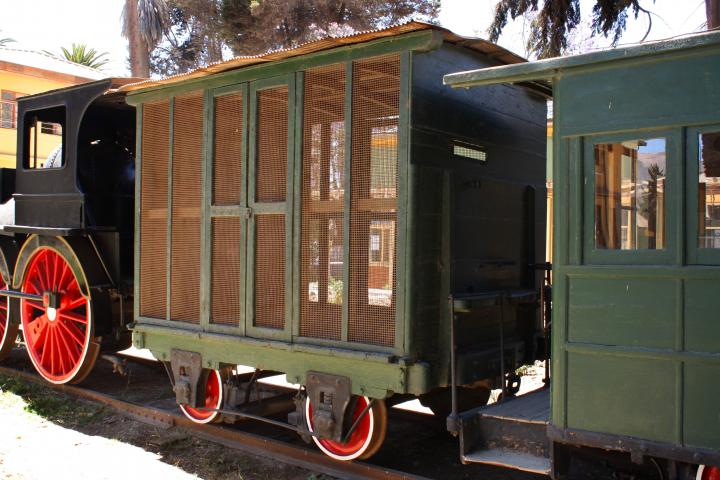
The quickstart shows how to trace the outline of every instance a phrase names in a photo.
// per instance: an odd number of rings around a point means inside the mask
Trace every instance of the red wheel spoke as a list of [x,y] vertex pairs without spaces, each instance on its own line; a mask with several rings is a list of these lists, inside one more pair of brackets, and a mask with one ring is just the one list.
[[41,294],[42,290],[41,286],[36,283],[31,280],[33,279],[28,279],[28,280],[25,284],[25,288],[28,292],[29,293],[37,294]]
[[[55,311],[38,301],[25,300],[21,301],[21,318],[26,337],[27,350],[36,369],[45,379],[55,383],[65,383],[75,380],[82,379],[95,359],[94,355],[87,355],[89,347],[88,340],[92,332],[92,324],[90,316],[90,299],[82,295],[75,273],[82,267],[73,265],[74,257],[69,257],[47,246],[40,245],[32,254],[23,275],[22,291],[39,295],[49,291],[59,293],[61,304]],[[7,306],[4,311],[0,304],[0,316],[7,313]],[[52,321],[47,315],[52,312]]]
[[69,335],[74,339],[81,348],[84,346],[84,334],[76,327],[72,324],[60,321],[58,323],[61,327],[67,331]]
[[[37,347],[43,348],[42,349],[42,353],[40,359],[40,363],[41,365],[45,365],[45,358],[49,351],[47,339],[49,329],[45,328],[44,328],[42,333],[44,333],[43,340],[45,340],[41,343],[42,342],[37,342]],[[40,337],[40,335],[38,335],[38,340]]]
[[89,323],[88,322],[87,318],[76,314],[71,312],[59,311],[58,314],[60,317],[68,319],[79,323],[85,324]]
[[86,306],[87,300],[85,297],[81,296],[72,300],[65,306],[61,308],[65,311],[70,311],[75,309],[81,306]]
[[32,277],[38,282],[33,282],[31,279],[29,283],[35,289],[35,293],[42,294],[46,289],[45,282],[41,273],[38,270],[34,271]]
[[73,343],[69,343],[66,339],[66,335],[61,332],[58,332],[58,336],[64,348],[68,355],[68,357],[71,361],[71,364],[75,363],[79,357],[78,350],[77,346]]
[[50,285],[57,288],[58,284],[58,279],[57,277],[59,268],[58,261],[63,263],[61,257],[56,255],[51,258],[52,267],[51,276],[51,281]]
[[43,258],[45,267],[43,273],[44,273],[45,285],[48,290],[52,289],[53,284],[51,282],[51,269],[49,257],[49,254],[46,253]]
[[[66,290],[73,279],[73,276],[68,264],[63,262],[63,270],[57,285],[59,290]],[[70,273],[70,275],[67,274]]]
[[45,307],[40,303],[35,301],[29,300],[24,300],[25,304],[30,306],[38,310],[43,312],[45,311]]
[[[43,316],[38,316],[32,321],[28,323],[24,333],[35,344],[42,347],[44,340],[44,334],[47,326],[47,322],[41,317]],[[37,332],[34,331],[37,329]]]
[[54,351],[56,352],[57,362],[58,360],[57,366],[59,367],[59,371],[63,373],[65,372],[65,363],[63,357],[63,350],[61,347],[61,341],[59,337],[61,336],[57,328],[53,328]]
[[57,371],[56,364],[57,357],[57,353],[55,345],[56,329],[54,328],[48,328],[48,342],[45,343],[49,348],[50,352],[49,356],[50,360],[50,370],[54,375]]

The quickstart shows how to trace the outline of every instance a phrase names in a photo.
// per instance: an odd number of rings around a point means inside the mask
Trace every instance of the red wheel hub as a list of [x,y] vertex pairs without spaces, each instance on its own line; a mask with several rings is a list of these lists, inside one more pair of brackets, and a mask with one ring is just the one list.
[[[221,408],[222,404],[222,379],[219,371],[213,370],[208,374],[205,389],[205,408],[215,410]],[[214,420],[220,413],[212,410],[198,409],[181,404],[181,408],[187,417],[198,423],[208,423]]]
[[28,265],[22,286],[22,292],[46,296],[50,292],[58,294],[60,299],[59,304],[54,308],[38,301],[21,299],[21,319],[27,350],[38,372],[47,380],[54,383],[67,383],[75,378],[83,365],[88,352],[91,338],[91,316],[89,299],[81,293],[78,282],[67,260],[57,251],[47,247],[42,247],[35,252]]
[[701,466],[698,472],[698,480],[720,480],[720,467],[712,466]]
[[[368,449],[373,433],[374,423],[373,412],[370,408],[355,429],[348,440],[344,443],[329,439],[313,437],[316,444],[328,455],[339,460],[351,460],[359,457]],[[371,400],[364,396],[357,396],[352,416],[351,425],[362,415]],[[312,418],[313,412],[312,405],[308,399],[306,411],[308,425],[311,431],[314,431]]]

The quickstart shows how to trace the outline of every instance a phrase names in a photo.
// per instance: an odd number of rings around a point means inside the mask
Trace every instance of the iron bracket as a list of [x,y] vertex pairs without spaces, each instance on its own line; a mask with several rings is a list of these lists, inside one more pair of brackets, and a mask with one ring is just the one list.
[[201,385],[200,379],[202,374],[202,358],[200,353],[173,349],[171,351],[171,367],[174,380],[174,384],[173,389],[176,395],[176,403],[182,404],[197,408],[205,406],[198,403],[200,399],[204,399],[204,384]]
[[308,397],[313,408],[312,417],[313,430],[318,436],[331,439],[340,443],[343,439],[343,432],[345,413],[352,397],[351,386],[351,380],[347,377],[308,371],[306,385]]

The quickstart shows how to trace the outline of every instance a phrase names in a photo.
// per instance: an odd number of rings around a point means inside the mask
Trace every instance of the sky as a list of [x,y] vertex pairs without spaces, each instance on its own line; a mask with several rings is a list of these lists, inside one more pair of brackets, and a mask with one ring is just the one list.
[[[16,40],[12,47],[59,52],[62,45],[68,47],[73,43],[83,43],[102,52],[108,52],[109,63],[103,70],[110,75],[129,75],[127,64],[127,41],[120,35],[120,17],[124,0],[0,0],[0,37],[10,37]],[[705,18],[704,0],[650,0],[643,0],[640,5],[653,12],[652,29],[647,40],[667,38],[702,29]],[[495,0],[441,0],[439,23],[461,35],[485,37],[487,28],[491,22]],[[509,24],[499,41],[500,45],[524,56],[523,22],[517,21]],[[647,17],[642,13],[637,20],[629,19],[627,32],[621,40],[621,44],[637,43],[643,38],[648,26]],[[587,28],[577,35],[586,47],[602,48],[609,45],[609,41],[601,38],[594,41],[585,41]],[[581,0],[581,13],[585,19],[591,12],[593,0]]]

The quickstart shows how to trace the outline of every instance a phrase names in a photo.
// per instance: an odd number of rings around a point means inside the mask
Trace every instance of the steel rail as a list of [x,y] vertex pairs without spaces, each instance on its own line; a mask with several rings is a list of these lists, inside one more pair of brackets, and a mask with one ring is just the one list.
[[17,370],[4,366],[0,366],[0,375],[11,376],[80,398],[106,405],[126,416],[144,423],[166,427],[179,426],[191,431],[198,437],[232,448],[286,463],[317,472],[348,479],[428,480],[424,477],[361,462],[339,462],[321,453],[260,435],[210,424],[197,424],[183,416],[156,408],[121,400],[109,395],[82,387],[70,385],[56,385],[45,382],[33,373]]

